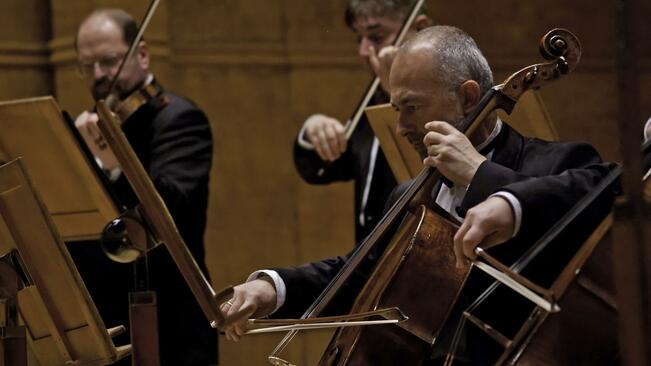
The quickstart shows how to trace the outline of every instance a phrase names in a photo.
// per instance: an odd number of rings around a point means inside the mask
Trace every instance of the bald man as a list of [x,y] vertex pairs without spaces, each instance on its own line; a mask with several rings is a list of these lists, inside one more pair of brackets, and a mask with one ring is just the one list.
[[[150,72],[150,54],[146,41],[141,41],[119,75],[114,92],[119,100],[144,87],[151,99],[122,121],[122,129],[173,217],[178,229],[195,259],[205,274],[203,234],[205,230],[209,175],[212,161],[212,137],[209,122],[203,112],[189,101],[163,89]],[[217,363],[217,338],[164,246],[160,245],[148,254],[150,287],[157,295],[159,323],[160,357],[163,365],[208,365]],[[95,101],[107,98],[111,82],[116,75],[121,61],[137,33],[137,25],[130,15],[120,9],[100,9],[89,15],[79,27],[76,42],[80,70]],[[133,269],[131,265],[110,262],[95,245],[71,244],[70,248],[90,292],[107,326],[128,325],[128,292],[133,290]],[[85,111],[77,118],[76,125],[104,170],[108,172],[121,204],[131,208],[137,204],[137,200],[111,152],[97,145],[97,115],[92,111]]]
[[[457,130],[458,124],[476,108],[480,99],[493,85],[492,74],[487,62],[472,38],[459,29],[447,26],[436,26],[420,31],[400,48],[394,60],[390,74],[391,102],[399,112],[398,132],[408,138],[424,159],[424,163],[438,169],[452,184],[437,184],[431,196],[435,203],[463,222],[454,239],[454,247],[458,266],[465,266],[474,255],[474,248],[480,244],[509,265],[610,171],[610,165],[603,164],[594,148],[584,143],[554,143],[523,137],[493,114],[488,115],[469,138]],[[293,267],[258,271],[250,276],[248,282],[235,287],[235,297],[222,305],[222,312],[228,317],[245,305],[255,304],[258,308],[253,317],[270,315],[286,318],[300,316],[348,261],[349,255]],[[354,278],[329,309],[344,311],[349,308],[362,282]],[[239,322],[227,328],[227,337],[236,340],[244,333],[245,323]],[[409,185],[403,184],[396,189],[388,201],[393,203]],[[380,257],[382,248],[376,248],[376,252],[369,257],[372,262]],[[415,288],[411,301],[423,301]]]

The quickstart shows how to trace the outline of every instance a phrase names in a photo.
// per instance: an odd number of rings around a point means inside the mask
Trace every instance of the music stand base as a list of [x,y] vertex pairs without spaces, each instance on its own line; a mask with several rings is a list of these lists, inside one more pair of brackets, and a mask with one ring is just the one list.
[[132,345],[132,365],[136,366],[160,366],[159,351],[158,325],[156,293],[152,291],[129,292],[131,341]]

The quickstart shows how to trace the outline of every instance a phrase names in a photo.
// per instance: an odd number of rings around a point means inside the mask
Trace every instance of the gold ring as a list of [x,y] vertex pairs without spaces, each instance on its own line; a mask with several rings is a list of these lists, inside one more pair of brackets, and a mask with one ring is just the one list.
[[232,300],[229,300],[225,303],[228,304],[230,306],[234,305],[233,304]]

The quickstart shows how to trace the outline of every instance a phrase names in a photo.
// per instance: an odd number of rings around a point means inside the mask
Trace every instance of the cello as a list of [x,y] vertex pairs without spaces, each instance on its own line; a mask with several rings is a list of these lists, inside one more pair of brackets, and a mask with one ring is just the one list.
[[[321,360],[322,365],[368,364],[379,365],[393,362],[376,351],[388,347],[392,352],[391,356],[406,364],[419,364],[429,357],[429,349],[439,335],[442,326],[468,277],[469,268],[459,269],[455,267],[455,258],[451,243],[458,223],[430,202],[430,193],[441,177],[441,173],[427,166],[414,180],[378,224],[371,234],[360,244],[339,273],[302,317],[311,318],[319,315],[331,302],[338,292],[366,262],[373,250],[386,247],[350,311],[356,313],[388,306],[398,306],[410,319],[395,325],[368,328],[348,327],[337,331]],[[468,136],[472,134],[481,122],[498,108],[510,113],[518,99],[526,90],[539,87],[571,71],[576,65],[580,56],[578,40],[568,30],[556,29],[547,33],[542,40],[541,48],[544,57],[551,61],[530,66],[515,73],[502,84],[492,88],[483,96],[477,106],[462,122],[458,128]],[[277,356],[296,333],[291,331],[276,348],[268,360],[275,365],[291,365]],[[431,268],[441,269],[434,272]],[[436,298],[424,298],[432,295]]]
[[[584,365],[613,364],[617,357],[617,342],[615,329],[617,308],[614,298],[614,282],[610,271],[612,254],[609,231],[613,221],[610,211],[613,193],[621,175],[621,167],[617,166],[590,192],[578,202],[533,245],[508,268],[503,268],[504,272],[516,276],[523,276],[548,296],[554,298],[561,310],[555,313],[546,311],[495,282],[480,293],[466,296],[474,300],[469,304],[457,304],[464,309],[456,311],[458,319],[448,319],[447,327],[455,328],[453,340],[446,356],[446,365],[452,365],[456,360],[461,334],[465,331],[467,337],[466,342],[481,343],[487,345],[482,348],[483,359],[492,364],[525,365]],[[500,267],[489,254],[478,248],[475,252],[488,262]],[[468,327],[476,327],[480,332],[464,329]],[[498,315],[510,314],[506,320]]]

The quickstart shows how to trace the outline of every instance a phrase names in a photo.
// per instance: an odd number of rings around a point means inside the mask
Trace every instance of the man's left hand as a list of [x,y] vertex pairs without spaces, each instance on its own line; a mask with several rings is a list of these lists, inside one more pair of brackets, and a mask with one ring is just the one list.
[[423,163],[438,169],[444,176],[456,184],[460,184],[465,187],[469,185],[476,172],[479,167],[487,158],[479,154],[467,137],[447,122],[437,121],[426,123],[425,128],[429,131],[424,137],[423,142],[427,149],[428,156],[424,159]]
[[486,249],[504,243],[512,237],[515,224],[515,220],[513,211],[506,199],[498,196],[491,197],[467,211],[463,224],[460,227],[454,237],[454,249],[457,267],[468,266],[468,259],[476,259],[475,248],[481,244],[482,249]]

